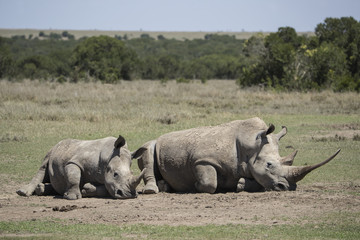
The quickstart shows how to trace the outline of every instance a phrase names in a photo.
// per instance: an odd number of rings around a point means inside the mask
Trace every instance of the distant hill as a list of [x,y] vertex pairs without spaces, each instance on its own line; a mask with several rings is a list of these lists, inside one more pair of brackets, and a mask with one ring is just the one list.
[[[168,39],[172,39],[183,40],[203,39],[205,35],[210,34],[226,35],[235,36],[236,39],[247,39],[256,34],[260,33],[264,35],[270,34],[270,32],[221,32],[223,31],[215,32],[182,32],[144,31],[114,31],[92,30],[58,30],[50,29],[46,30],[38,29],[0,29],[0,37],[6,37],[10,38],[13,36],[19,36],[24,35],[27,39],[30,35],[34,38],[39,36],[39,32],[42,32],[47,35],[51,33],[56,33],[60,34],[65,31],[67,31],[71,34],[77,39],[83,37],[87,37],[103,35],[111,36],[113,37],[117,35],[122,37],[126,35],[128,39],[139,38],[143,34],[147,34],[151,37],[156,39],[160,35]],[[299,32],[298,35],[314,35],[314,32]]]

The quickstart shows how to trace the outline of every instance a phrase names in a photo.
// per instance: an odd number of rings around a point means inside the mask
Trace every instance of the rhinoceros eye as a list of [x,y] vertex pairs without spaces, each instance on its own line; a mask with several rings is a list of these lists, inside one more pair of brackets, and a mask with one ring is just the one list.
[[271,162],[267,162],[267,168],[271,168],[272,167],[272,163]]
[[114,172],[114,178],[118,177],[118,173],[116,172]]

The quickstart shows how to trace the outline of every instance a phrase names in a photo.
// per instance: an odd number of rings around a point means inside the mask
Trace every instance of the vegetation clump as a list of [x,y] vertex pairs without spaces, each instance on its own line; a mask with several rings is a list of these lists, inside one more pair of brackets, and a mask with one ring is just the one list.
[[310,90],[331,89],[337,91],[360,91],[360,23],[352,17],[326,18],[324,22],[317,25],[314,36],[300,35],[292,27],[280,27],[277,32],[265,36],[261,34],[254,35],[248,39],[236,39],[235,36],[211,34],[206,34],[203,39],[183,40],[168,39],[161,35],[155,39],[145,32],[138,38],[129,39],[127,35],[104,36],[76,39],[67,31],[47,35],[43,32],[39,33],[37,37],[14,36],[10,38],[0,38],[0,77],[11,80],[22,79],[42,79],[62,82],[67,81],[99,81],[107,83],[115,83],[121,80],[142,79],[159,79],[165,81],[169,79],[200,79],[204,82],[209,79],[234,79],[239,86],[244,87],[259,86],[272,89],[283,90],[296,90],[305,91]]
[[360,41],[360,23],[350,16],[349,18],[327,18],[324,23],[318,24],[315,30],[315,36],[310,37],[298,36],[293,28],[289,27],[280,27],[277,33],[272,33],[268,36],[261,39],[255,36],[250,38],[246,43],[244,51],[252,62],[246,66],[242,68],[242,73],[238,80],[238,85],[245,86],[259,85],[263,84],[267,86],[280,89],[301,90],[331,88],[336,91],[351,90],[360,91],[360,57],[359,53]]

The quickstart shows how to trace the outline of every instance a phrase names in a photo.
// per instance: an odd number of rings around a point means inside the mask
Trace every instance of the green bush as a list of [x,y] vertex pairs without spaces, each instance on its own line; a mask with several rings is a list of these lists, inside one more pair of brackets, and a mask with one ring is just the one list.
[[190,83],[190,79],[181,78],[177,78],[176,81],[176,83]]
[[[358,49],[360,49],[360,23],[350,17],[337,19],[329,18],[325,19],[325,22],[318,25],[315,31],[316,37],[310,37],[298,36],[293,28],[287,27],[278,29],[278,32],[272,33],[265,37],[252,37],[245,43],[244,54],[249,58],[241,69],[237,84],[243,87],[257,85],[265,85],[265,87],[288,90],[300,90],[332,88],[337,91],[359,91],[360,59],[360,55]],[[263,40],[264,45],[260,44]]]
[[337,77],[334,82],[333,87],[334,91],[340,92],[345,91],[355,91],[359,92],[360,90],[360,79],[359,77],[355,77],[355,78],[347,74],[348,75],[342,75]]
[[[106,82],[115,82],[121,79],[130,80],[138,60],[135,52],[125,46],[123,42],[117,39],[106,36],[101,36],[97,37],[92,37],[84,40],[77,46],[73,52],[72,59],[72,67],[80,73],[85,73],[94,78]],[[78,74],[79,76],[83,74]]]

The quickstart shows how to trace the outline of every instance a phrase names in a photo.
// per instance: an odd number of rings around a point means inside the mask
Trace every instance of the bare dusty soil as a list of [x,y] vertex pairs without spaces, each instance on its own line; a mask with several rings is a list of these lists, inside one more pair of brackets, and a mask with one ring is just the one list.
[[0,196],[0,221],[40,220],[65,219],[75,223],[91,223],[112,224],[116,225],[141,223],[158,225],[162,224],[173,225],[190,225],[195,226],[209,224],[264,224],[268,225],[279,224],[302,224],[322,221],[328,216],[340,213],[360,212],[360,185],[348,183],[332,184],[300,185],[296,191],[287,192],[236,193],[198,194],[162,193],[151,195],[139,194],[138,198],[134,199],[121,200],[98,198],[85,198],[73,201],[66,200],[59,196],[42,196],[20,197],[15,192],[20,186],[7,187]]

